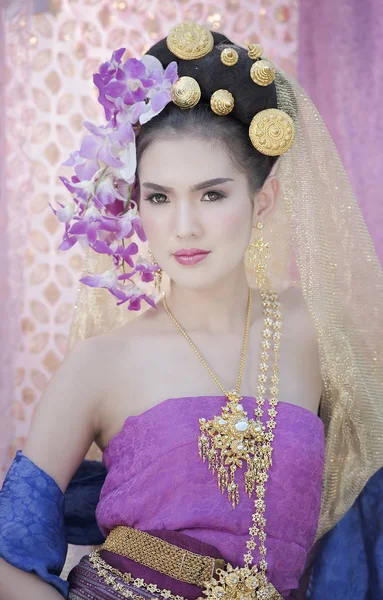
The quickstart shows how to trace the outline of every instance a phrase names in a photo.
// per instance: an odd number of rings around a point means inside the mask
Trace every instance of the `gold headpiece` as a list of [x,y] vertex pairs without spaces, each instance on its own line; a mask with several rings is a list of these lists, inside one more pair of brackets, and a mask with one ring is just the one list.
[[185,22],[173,27],[166,38],[167,48],[176,56],[184,60],[200,59],[213,50],[214,44],[214,39],[210,30],[196,23]]
[[253,60],[258,60],[262,55],[263,51],[263,47],[259,44],[249,44],[248,47],[248,56]]
[[236,50],[232,48],[225,48],[221,53],[220,57],[223,64],[227,66],[231,66],[235,65],[238,61],[238,54]]
[[263,59],[254,63],[251,68],[250,73],[251,79],[257,84],[261,86],[265,86],[269,85],[274,81],[275,77],[275,67],[269,60]]
[[234,98],[232,94],[228,90],[220,89],[213,93],[210,100],[210,104],[211,108],[215,114],[220,115],[227,115],[233,110],[234,106]]
[[284,154],[291,147],[294,140],[295,129],[293,119],[286,113],[278,109],[266,109],[256,114],[251,121],[249,129],[249,137],[254,147],[263,154],[270,156],[278,156]]
[[199,101],[201,97],[201,92],[199,84],[194,78],[187,76],[182,76],[173,85],[171,89],[171,99],[180,109],[189,109],[194,107]]
[[[294,139],[294,124],[291,118],[281,110],[275,109],[268,109],[257,114],[253,119],[249,128],[249,136],[254,147],[264,155],[277,156],[286,152],[291,146]],[[196,23],[186,22],[173,27],[166,38],[166,43],[169,50],[180,59],[189,60],[201,58],[213,50],[214,44],[214,38],[209,29]],[[197,81],[193,77],[181,76],[171,88],[171,99],[180,109],[190,109],[197,105],[201,97],[201,90]],[[266,59],[260,59],[264,48],[259,44],[248,44],[248,56],[255,61],[250,70],[250,76],[255,83],[261,86],[270,85],[274,80],[276,71],[274,65]],[[213,112],[218,115],[227,115],[234,109],[234,98],[228,90],[220,89],[213,93],[210,100],[210,106]],[[233,48],[224,48],[220,56],[223,65],[232,66],[238,62],[238,52]]]

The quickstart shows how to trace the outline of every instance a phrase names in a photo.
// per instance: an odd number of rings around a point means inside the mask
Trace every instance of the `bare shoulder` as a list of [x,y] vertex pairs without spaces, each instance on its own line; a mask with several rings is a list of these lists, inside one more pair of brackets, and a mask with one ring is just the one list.
[[98,338],[79,341],[72,351],[68,353],[50,381],[36,408],[23,450],[24,454],[52,477],[64,492],[71,478],[84,458],[97,433],[98,427],[98,408],[103,392],[103,373],[101,368],[104,345]]

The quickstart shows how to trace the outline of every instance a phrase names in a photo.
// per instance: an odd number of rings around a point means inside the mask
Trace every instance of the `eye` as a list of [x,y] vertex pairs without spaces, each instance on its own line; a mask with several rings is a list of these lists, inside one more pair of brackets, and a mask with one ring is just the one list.
[[[166,196],[165,195],[160,193],[156,193],[149,196],[145,199],[153,204],[161,204],[166,203]],[[156,199],[160,198],[165,199],[165,200],[161,200],[159,201]]]
[[221,192],[215,190],[211,190],[211,191],[206,192],[205,196],[210,196],[208,200],[209,202],[213,202],[218,201],[225,197],[225,195]]

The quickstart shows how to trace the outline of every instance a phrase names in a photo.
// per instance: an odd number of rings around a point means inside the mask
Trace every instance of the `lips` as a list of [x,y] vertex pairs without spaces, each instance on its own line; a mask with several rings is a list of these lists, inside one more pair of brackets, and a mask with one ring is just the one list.
[[194,265],[204,260],[208,255],[211,251],[206,251],[199,249],[194,248],[189,250],[183,249],[178,251],[174,254],[175,260],[179,263],[183,265]]
[[176,252],[175,251],[175,256],[180,257],[187,257],[197,255],[207,254],[210,251],[205,251],[201,249],[191,248],[193,249],[182,249]]

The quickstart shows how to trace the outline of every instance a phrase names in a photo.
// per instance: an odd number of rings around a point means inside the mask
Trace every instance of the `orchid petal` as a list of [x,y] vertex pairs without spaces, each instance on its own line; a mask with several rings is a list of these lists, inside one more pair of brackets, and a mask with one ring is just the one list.
[[149,74],[151,74],[154,70],[159,69],[163,69],[163,67],[160,61],[155,57],[151,55],[147,54],[143,56],[142,56],[140,60],[141,62],[146,68]]

